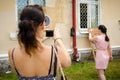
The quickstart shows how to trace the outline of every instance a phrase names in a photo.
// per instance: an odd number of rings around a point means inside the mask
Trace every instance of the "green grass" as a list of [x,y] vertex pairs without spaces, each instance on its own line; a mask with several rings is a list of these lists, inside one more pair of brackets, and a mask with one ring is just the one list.
[[0,80],[18,80],[15,74],[11,73],[9,74],[0,74]]
[[[88,61],[84,62],[78,62],[80,63],[73,62],[72,66],[66,69],[64,69],[64,71],[68,79],[69,80],[98,80],[98,77],[97,72],[95,68],[95,64],[94,61]],[[110,62],[108,67],[105,72],[105,73],[107,80],[120,80],[120,59],[116,59],[114,60],[111,62]]]
[[[68,80],[98,80],[97,70],[96,72],[94,61],[87,61],[83,62],[73,62],[71,67],[64,69],[65,75],[67,76]],[[107,80],[120,80],[120,59],[116,59],[114,60],[111,62],[110,62],[108,67],[105,73]],[[1,74],[0,75],[0,80],[17,80],[17,77],[12,73],[8,74],[5,75]]]

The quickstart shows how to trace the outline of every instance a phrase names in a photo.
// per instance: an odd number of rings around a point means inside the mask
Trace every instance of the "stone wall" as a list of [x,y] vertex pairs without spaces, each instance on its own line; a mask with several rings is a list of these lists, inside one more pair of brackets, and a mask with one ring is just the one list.
[[9,63],[7,55],[6,57],[0,57],[0,73],[4,73],[3,74],[11,72],[11,69]]

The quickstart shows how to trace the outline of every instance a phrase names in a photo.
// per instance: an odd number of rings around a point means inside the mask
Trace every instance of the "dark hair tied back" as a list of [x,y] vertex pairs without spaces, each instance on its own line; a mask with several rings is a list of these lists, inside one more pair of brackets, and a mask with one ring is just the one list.
[[26,52],[29,54],[31,53],[28,51],[31,51],[31,48],[37,48],[37,42],[35,36],[35,31],[33,27],[32,26],[32,22],[31,22],[28,20],[24,20],[20,22],[19,25],[19,29],[18,38],[19,42],[22,42],[24,44]]
[[37,5],[29,5],[27,6],[23,9],[23,10],[20,15],[19,30],[18,35],[18,39],[19,43],[22,43],[24,45],[26,53],[30,55],[31,51],[37,48],[38,44],[37,44],[38,42],[36,38],[36,32],[40,24],[41,26],[45,20],[45,18],[43,10],[41,6]]
[[109,41],[109,37],[107,35],[107,28],[103,25],[99,25],[98,28],[100,30],[102,30],[100,31],[106,35],[105,37],[105,41]]

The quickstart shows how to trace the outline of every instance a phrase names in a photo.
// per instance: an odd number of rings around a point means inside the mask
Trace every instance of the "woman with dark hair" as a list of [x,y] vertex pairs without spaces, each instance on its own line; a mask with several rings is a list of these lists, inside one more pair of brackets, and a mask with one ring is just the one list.
[[[53,46],[50,46],[46,45],[42,42],[45,36],[45,17],[44,12],[41,6],[35,5],[28,5],[30,6],[26,6],[21,13],[20,18],[19,27],[18,36],[17,34],[18,40],[19,45],[16,47],[11,49],[10,48],[8,52],[10,64],[12,68],[17,75],[19,80],[54,80],[55,74],[53,73],[56,73],[55,68],[55,66],[57,66],[56,69],[58,70],[59,68],[57,63],[56,62],[56,58],[53,50]],[[58,29],[55,28],[54,33],[54,37],[53,37],[55,42],[57,46],[57,53],[60,59],[61,64],[63,68],[68,67],[71,65],[71,60],[70,56],[61,39]]]
[[95,62],[96,68],[98,72],[99,78],[101,80],[106,80],[106,78],[104,74],[104,72],[108,65],[110,59],[111,61],[112,59],[112,50],[111,50],[109,37],[107,35],[107,28],[103,25],[99,25],[98,28],[99,32],[100,33],[94,36],[92,36],[90,30],[89,33],[89,40],[94,43],[96,47],[96,51]]

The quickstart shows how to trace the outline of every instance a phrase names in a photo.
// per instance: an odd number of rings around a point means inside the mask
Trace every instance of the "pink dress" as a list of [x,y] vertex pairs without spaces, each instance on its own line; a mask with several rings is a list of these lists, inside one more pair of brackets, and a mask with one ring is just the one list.
[[107,48],[111,46],[110,45],[109,41],[107,41],[109,42],[105,41],[105,35],[103,34],[98,36],[95,38],[96,44],[95,42],[96,50],[96,57],[95,61],[96,65],[95,63],[96,67],[96,69],[106,69],[108,65],[109,59],[109,55],[107,49]]

